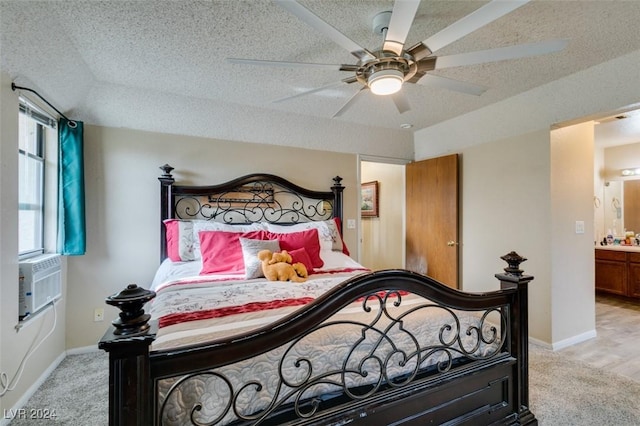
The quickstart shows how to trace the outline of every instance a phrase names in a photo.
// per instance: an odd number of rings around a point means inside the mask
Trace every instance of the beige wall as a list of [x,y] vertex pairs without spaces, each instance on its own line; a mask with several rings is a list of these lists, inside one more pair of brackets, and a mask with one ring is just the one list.
[[[594,159],[593,126],[591,122],[554,131],[542,130],[468,148],[462,151],[461,193],[462,215],[461,224],[462,260],[462,286],[465,291],[484,291],[498,288],[498,283],[492,276],[507,265],[498,257],[514,249],[528,260],[521,265],[524,272],[535,277],[529,288],[529,302],[530,336],[555,348],[560,348],[595,335],[594,265],[593,258],[594,221],[593,216],[593,169]],[[585,234],[575,234],[575,221],[584,221]]]
[[606,148],[604,150],[605,176],[605,180],[621,180],[638,179],[638,177],[621,177],[621,170],[631,168],[636,168],[640,167],[640,142],[638,143],[629,144]]
[[367,267],[375,270],[404,267],[404,256],[405,242],[403,225],[405,210],[405,165],[363,161],[360,165],[361,182],[379,181],[379,218],[363,218],[361,222],[361,238],[360,263]]
[[463,291],[479,292],[499,289],[499,283],[493,274],[501,272],[506,265],[499,257],[513,250],[529,259],[520,266],[526,273],[536,278],[529,286],[530,336],[543,341],[550,341],[551,333],[550,301],[551,294],[549,242],[551,233],[550,226],[551,215],[549,198],[550,174],[549,158],[550,152],[548,131],[542,131],[463,149],[461,156],[461,269],[461,282]]
[[[321,190],[329,190],[334,176],[339,175],[344,178],[345,193],[344,220],[357,218],[358,204],[357,155],[338,153],[154,133],[93,126],[85,126],[85,170],[87,213],[87,255],[68,259],[68,285],[67,348],[75,348],[96,344],[106,329],[109,321],[117,316],[116,310],[108,305],[105,310],[105,322],[93,323],[93,310],[97,307],[105,307],[104,298],[119,291],[129,283],[148,286],[159,263],[159,166],[168,163],[174,167],[174,176],[178,181],[193,184],[208,184],[225,181],[252,172],[277,173],[301,186]],[[357,230],[345,229],[345,241],[348,247],[357,248]]]
[[[0,413],[25,403],[24,395],[44,373],[49,368],[65,354],[64,340],[65,332],[65,300],[56,303],[55,308],[49,307],[42,313],[36,316],[17,331],[15,327],[18,323],[18,201],[18,98],[16,93],[11,90],[11,81],[6,74],[0,73],[0,80],[0,157],[0,265],[0,372],[7,374],[9,380],[13,380],[20,368],[20,364],[24,361],[24,370],[17,384],[11,383],[13,389],[0,398]],[[38,350],[29,355],[30,348],[39,344]],[[51,331],[51,335],[43,339]]]
[[[551,297],[552,335],[550,340],[554,346],[559,348],[570,345],[587,337],[595,337],[595,287],[593,194],[594,136],[593,121],[551,131],[551,187],[550,191],[551,207],[551,237],[550,241],[552,293]],[[584,222],[584,233],[576,232],[576,221]]]

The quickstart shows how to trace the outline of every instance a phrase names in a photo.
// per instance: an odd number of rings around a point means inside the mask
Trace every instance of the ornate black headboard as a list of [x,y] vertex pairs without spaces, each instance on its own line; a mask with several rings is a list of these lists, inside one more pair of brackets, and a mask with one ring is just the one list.
[[158,178],[161,184],[160,210],[161,248],[161,261],[167,257],[165,220],[172,218],[190,220],[207,220],[231,224],[243,224],[259,222],[268,222],[282,224],[291,224],[339,218],[342,223],[343,195],[342,177],[337,176],[333,178],[334,183],[328,191],[315,191],[300,187],[281,177],[269,174],[251,174],[220,184],[204,186],[191,186],[177,185],[171,173],[174,168],[166,164],[160,168],[164,173]]

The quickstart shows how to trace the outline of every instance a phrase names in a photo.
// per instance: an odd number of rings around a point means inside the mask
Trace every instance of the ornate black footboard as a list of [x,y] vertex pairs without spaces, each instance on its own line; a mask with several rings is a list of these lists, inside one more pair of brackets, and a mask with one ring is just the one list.
[[[107,301],[124,309],[120,318],[105,335],[99,346],[110,353],[110,425],[202,424],[364,424],[368,425],[415,424],[537,424],[535,417],[528,409],[527,286],[532,277],[523,275],[518,265],[523,259],[513,252],[503,257],[509,264],[504,273],[497,274],[502,290],[480,294],[463,293],[449,288],[425,276],[402,270],[382,271],[361,275],[346,281],[305,307],[267,327],[205,345],[162,351],[149,351],[155,336],[155,323],[145,330],[147,319],[141,307],[154,294],[132,286]],[[337,369],[315,364],[312,355],[299,355],[309,348],[298,349],[308,335],[335,327],[356,329],[354,340],[344,346],[342,367]],[[269,381],[256,378],[240,383],[230,372],[234,367],[249,366],[252,358],[279,350]],[[421,310],[437,310],[442,321],[436,325],[437,332],[427,339],[410,328],[410,316]],[[333,319],[336,313],[355,302],[372,317],[366,322]],[[171,399],[180,394],[184,417],[176,420]],[[411,295],[421,296],[427,300],[401,309]],[[467,313],[475,314],[476,323],[466,324]],[[256,395],[262,396],[262,405],[251,402]]]
[[[200,345],[168,350],[150,350],[156,337],[157,325],[142,308],[156,294],[133,285],[106,300],[123,311],[98,346],[110,353],[110,396],[109,421],[111,425],[212,424],[339,425],[353,423],[372,425],[427,424],[538,424],[528,407],[528,359],[527,286],[532,277],[523,275],[518,265],[524,260],[514,252],[503,257],[510,265],[498,276],[502,290],[480,294],[470,294],[453,290],[427,277],[404,270],[379,271],[351,278],[288,316],[265,327]],[[225,224],[269,223],[286,224],[341,219],[343,186],[337,176],[330,191],[307,190],[274,175],[254,174],[211,186],[175,185],[170,166],[164,165],[160,179],[161,259],[168,257],[165,221],[170,219],[215,221]],[[329,346],[318,346],[318,333],[338,337],[327,340]],[[322,352],[332,353],[329,362]]]

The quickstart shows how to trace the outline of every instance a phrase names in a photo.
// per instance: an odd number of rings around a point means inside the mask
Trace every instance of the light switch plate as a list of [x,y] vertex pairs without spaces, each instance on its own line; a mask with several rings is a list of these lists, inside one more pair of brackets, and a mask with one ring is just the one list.
[[356,227],[356,223],[355,219],[347,219],[347,228],[350,229],[355,229]]
[[575,233],[578,234],[584,234],[585,232],[585,225],[584,221],[576,221],[575,224]]

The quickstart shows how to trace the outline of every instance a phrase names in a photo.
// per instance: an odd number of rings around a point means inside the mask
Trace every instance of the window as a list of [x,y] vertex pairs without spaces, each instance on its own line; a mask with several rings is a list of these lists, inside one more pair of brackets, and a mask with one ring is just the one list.
[[51,135],[50,129],[55,128],[56,123],[52,118],[30,106],[25,102],[21,102],[19,118],[19,197],[19,257],[26,257],[44,252],[45,212],[45,175],[47,136]]

